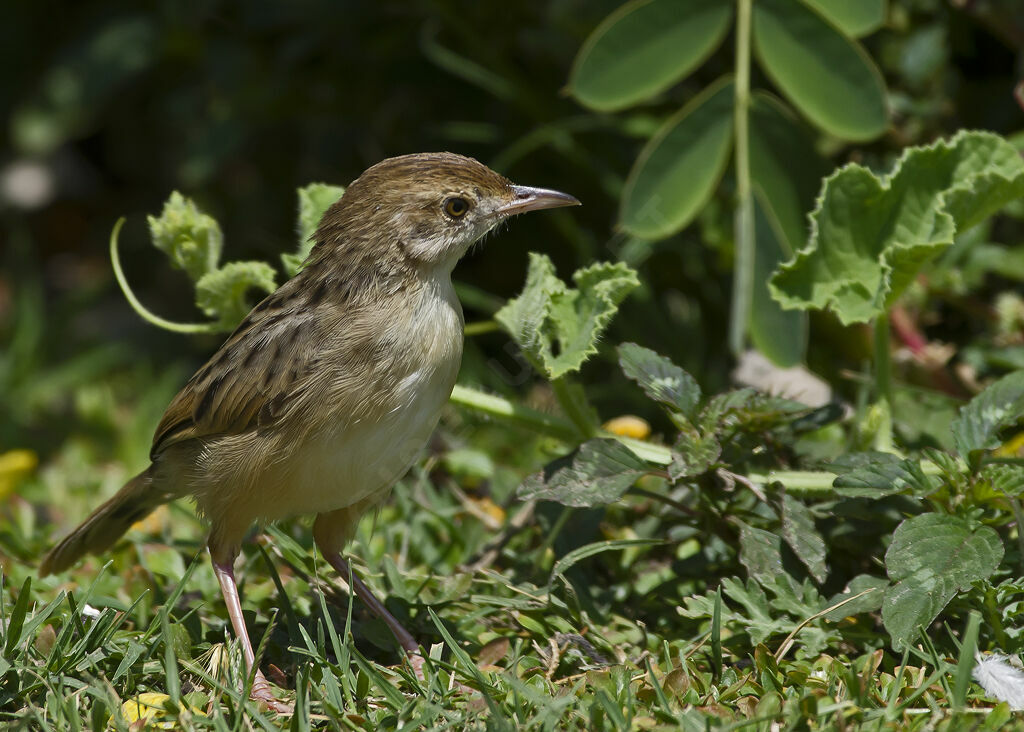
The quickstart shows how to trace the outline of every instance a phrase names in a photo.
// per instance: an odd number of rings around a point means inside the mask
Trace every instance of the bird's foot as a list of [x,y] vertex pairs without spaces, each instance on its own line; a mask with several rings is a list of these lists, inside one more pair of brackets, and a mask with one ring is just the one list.
[[291,714],[294,710],[293,706],[279,699],[275,694],[270,684],[261,671],[257,671],[250,693],[250,698],[274,712],[281,714]]

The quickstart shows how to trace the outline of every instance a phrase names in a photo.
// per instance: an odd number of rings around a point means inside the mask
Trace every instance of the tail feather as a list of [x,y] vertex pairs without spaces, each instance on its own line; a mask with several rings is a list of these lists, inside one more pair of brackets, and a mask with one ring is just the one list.
[[100,553],[111,546],[135,523],[172,497],[154,489],[149,469],[132,478],[117,494],[103,504],[46,555],[39,568],[39,577],[63,571],[84,555]]

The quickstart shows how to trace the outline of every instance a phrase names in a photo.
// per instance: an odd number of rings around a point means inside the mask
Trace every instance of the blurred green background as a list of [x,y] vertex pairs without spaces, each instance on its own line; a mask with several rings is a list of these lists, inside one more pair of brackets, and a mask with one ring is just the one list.
[[[685,82],[624,113],[590,112],[562,91],[582,42],[618,4],[606,1],[560,0],[542,3],[404,2],[253,2],[12,3],[0,28],[3,132],[0,155],[0,451],[29,448],[45,463],[58,453],[84,449],[84,460],[142,461],[151,430],[171,393],[218,344],[218,336],[187,337],[155,330],[132,313],[113,281],[107,254],[107,238],[117,216],[128,215],[121,251],[130,282],[149,309],[172,320],[199,321],[186,279],[148,245],[144,221],[177,188],[219,219],[226,236],[225,258],[279,260],[278,253],[295,249],[295,188],[314,180],[345,184],[381,158],[415,151],[450,150],[477,157],[518,182],[564,189],[584,201],[582,209],[524,218],[466,259],[456,279],[503,300],[520,289],[529,249],[549,253],[563,275],[594,260],[623,258],[639,269],[643,288],[627,300],[606,341],[632,340],[656,348],[693,372],[708,390],[725,386],[733,362],[725,343],[731,276],[731,171],[695,224],[658,243],[633,240],[616,230],[618,202],[626,176],[640,148],[665,119],[734,64],[730,38]],[[1012,93],[1024,69],[1024,7],[1013,1],[894,0],[884,27],[861,41],[886,78],[891,115],[887,133],[868,144],[844,145],[823,136],[814,143],[835,165],[851,160],[884,167],[903,148],[967,126],[1011,134],[1024,127],[1024,113]],[[861,365],[870,343],[863,333],[819,315],[812,319],[811,364],[828,375]],[[604,415],[652,408],[631,403],[609,358],[597,359],[581,375]],[[966,342],[980,327],[972,315],[986,295],[975,290],[970,300],[938,299],[931,322],[945,340]],[[465,370],[492,388],[506,389],[489,361],[517,370],[505,337],[494,334],[472,340]],[[467,320],[489,317],[483,297],[467,303]],[[753,87],[773,88],[755,67]]]

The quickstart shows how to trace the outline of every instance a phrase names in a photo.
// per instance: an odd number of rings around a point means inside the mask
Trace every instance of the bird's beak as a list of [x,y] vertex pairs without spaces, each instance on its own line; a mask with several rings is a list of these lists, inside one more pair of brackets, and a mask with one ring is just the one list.
[[526,212],[551,208],[581,205],[579,200],[572,196],[558,191],[547,189],[513,185],[511,189],[512,199],[499,207],[496,212],[499,216],[506,217]]

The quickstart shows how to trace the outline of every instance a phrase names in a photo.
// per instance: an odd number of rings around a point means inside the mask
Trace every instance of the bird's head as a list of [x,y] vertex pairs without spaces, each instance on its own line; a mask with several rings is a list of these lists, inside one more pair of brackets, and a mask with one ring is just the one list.
[[421,153],[387,159],[369,168],[349,186],[341,200],[327,211],[316,235],[318,242],[335,242],[342,247],[374,248],[376,255],[386,259],[400,258],[413,265],[450,270],[471,245],[496,226],[515,214],[548,208],[579,205],[577,198],[557,191],[516,185],[474,159],[450,153]]

